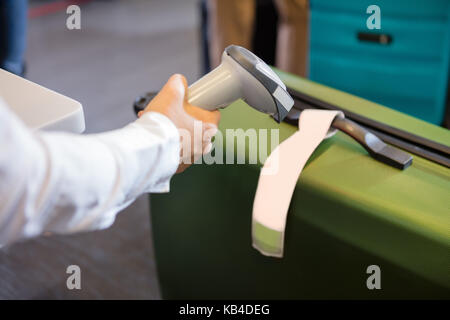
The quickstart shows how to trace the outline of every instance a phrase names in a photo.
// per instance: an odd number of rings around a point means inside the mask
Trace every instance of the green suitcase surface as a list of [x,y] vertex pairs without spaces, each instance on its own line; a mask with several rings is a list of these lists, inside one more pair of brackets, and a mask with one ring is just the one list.
[[[345,134],[339,132],[333,137],[321,143],[305,167],[293,196],[288,215],[285,243],[285,257],[280,259],[263,256],[251,247],[251,218],[253,201],[261,164],[195,165],[184,173],[172,178],[170,194],[151,195],[151,215],[156,258],[161,290],[164,298],[175,299],[267,298],[274,299],[291,298],[367,298],[371,299],[402,298],[450,298],[450,169],[415,155],[412,166],[403,171],[390,167],[371,158],[363,148]],[[280,77],[288,86],[351,111],[446,145],[450,146],[450,132],[444,129],[360,98],[279,71]],[[231,128],[280,128],[280,141],[291,135],[298,128],[284,123],[279,125],[267,116],[253,110],[240,101],[222,111],[221,131]],[[381,290],[369,290],[365,282],[370,275],[365,272],[369,265],[378,265],[381,270]]]

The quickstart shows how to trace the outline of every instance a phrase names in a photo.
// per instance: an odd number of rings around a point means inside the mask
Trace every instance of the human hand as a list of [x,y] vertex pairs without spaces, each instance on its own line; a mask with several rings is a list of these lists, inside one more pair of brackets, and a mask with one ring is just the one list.
[[161,113],[169,118],[179,130],[181,147],[180,154],[180,164],[176,173],[182,172],[203,154],[208,153],[212,147],[211,139],[216,134],[220,116],[219,111],[208,111],[187,103],[187,81],[183,75],[175,74],[167,82],[156,96],[150,102],[146,108],[138,114],[139,118],[143,113],[152,111]]

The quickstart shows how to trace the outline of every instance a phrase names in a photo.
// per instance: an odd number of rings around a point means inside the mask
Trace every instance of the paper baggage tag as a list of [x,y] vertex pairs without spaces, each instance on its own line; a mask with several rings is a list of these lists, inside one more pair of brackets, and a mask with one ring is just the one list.
[[292,195],[301,172],[308,159],[323,139],[330,137],[335,133],[335,129],[329,129],[335,116],[344,117],[344,113],[337,111],[315,110],[310,109],[302,111],[299,118],[299,130],[276,147],[267,159],[261,171],[253,206],[252,231],[252,246],[265,256],[283,257],[284,237],[287,215]]

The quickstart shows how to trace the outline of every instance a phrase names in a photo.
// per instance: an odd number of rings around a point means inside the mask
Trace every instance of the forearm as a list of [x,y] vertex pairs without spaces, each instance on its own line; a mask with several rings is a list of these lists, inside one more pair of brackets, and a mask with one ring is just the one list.
[[[170,177],[175,173],[179,158],[179,137],[176,127],[163,115],[151,112],[124,128],[106,133],[82,136],[62,133],[32,133],[20,129],[20,134],[15,134],[8,149],[16,159],[14,165],[9,164],[9,171],[2,172],[1,195],[2,201],[0,205],[0,245],[19,239],[35,236],[47,231],[59,233],[68,233],[109,227],[113,223],[116,213],[144,192],[161,192],[168,191]],[[11,159],[3,159],[4,164]]]

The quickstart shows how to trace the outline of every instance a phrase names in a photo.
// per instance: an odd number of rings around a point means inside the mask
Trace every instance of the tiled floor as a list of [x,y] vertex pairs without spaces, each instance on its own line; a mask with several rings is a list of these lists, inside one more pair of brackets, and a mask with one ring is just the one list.
[[[135,96],[146,91],[158,89],[172,73],[184,73],[191,83],[200,74],[200,57],[197,0],[102,0],[81,6],[81,17],[82,29],[69,31],[65,28],[67,15],[63,12],[33,19],[29,22],[29,41],[27,57],[29,79],[80,101],[84,107],[88,134],[121,127],[135,118],[130,105]],[[0,298],[83,299],[119,298],[154,299],[160,298],[152,247],[147,196],[143,196],[121,213],[113,227],[107,230],[69,236],[53,236],[20,243],[0,252]],[[66,288],[66,267],[73,264],[80,265],[82,276],[81,291],[71,291]]]

